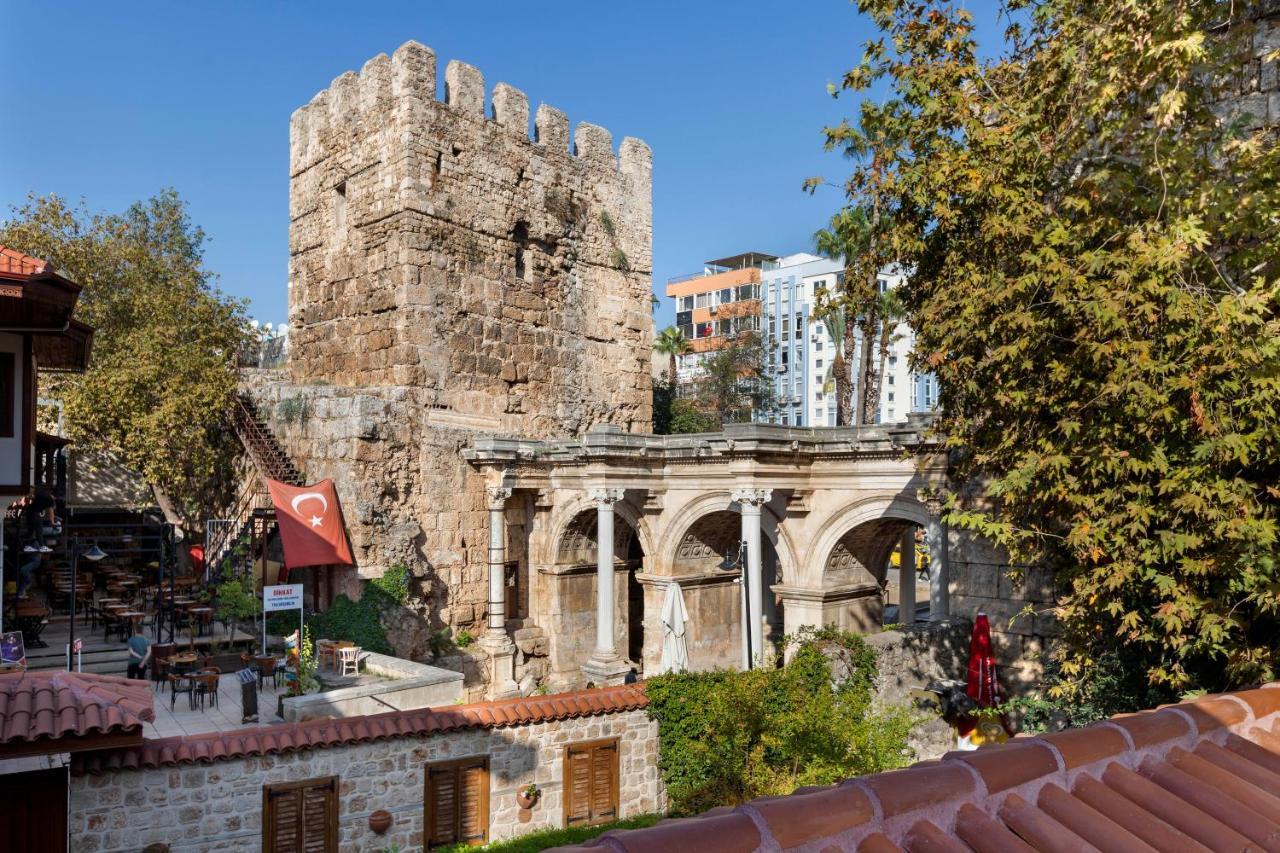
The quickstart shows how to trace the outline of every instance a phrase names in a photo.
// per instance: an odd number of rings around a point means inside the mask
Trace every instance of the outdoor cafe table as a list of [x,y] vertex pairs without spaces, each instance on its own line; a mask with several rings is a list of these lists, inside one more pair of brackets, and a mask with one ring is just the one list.
[[212,616],[213,608],[208,606],[193,606],[188,608],[188,612],[193,619],[199,620],[200,630],[202,635]]
[[192,576],[190,577],[178,577],[174,579],[174,585],[177,587],[187,588],[196,586],[199,582],[198,578]]
[[170,667],[179,675],[178,671],[184,669],[194,666],[200,660],[199,656],[194,653],[183,653],[173,655],[168,659]]

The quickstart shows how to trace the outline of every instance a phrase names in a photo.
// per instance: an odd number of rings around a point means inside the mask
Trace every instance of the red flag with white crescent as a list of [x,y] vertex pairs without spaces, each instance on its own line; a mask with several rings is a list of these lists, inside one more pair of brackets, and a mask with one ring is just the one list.
[[327,565],[353,566],[354,562],[348,541],[343,517],[333,481],[326,479],[314,484],[297,487],[267,479],[268,488],[274,505],[284,553],[285,569]]

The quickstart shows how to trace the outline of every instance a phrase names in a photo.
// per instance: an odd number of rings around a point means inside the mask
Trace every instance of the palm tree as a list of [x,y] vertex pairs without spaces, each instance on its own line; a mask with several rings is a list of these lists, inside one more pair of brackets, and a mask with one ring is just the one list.
[[677,367],[677,356],[689,352],[689,344],[679,329],[673,326],[668,326],[656,336],[653,349],[659,353],[669,356],[669,372],[668,381],[674,387],[676,381]]
[[850,375],[847,362],[845,332],[851,324],[847,323],[843,307],[837,304],[826,304],[818,315],[818,319],[824,322],[834,342],[834,355],[830,362],[824,382],[824,391],[833,386],[837,402],[837,425],[849,425],[852,414],[852,401],[850,391]]
[[906,317],[906,307],[898,293],[887,289],[883,292],[878,294],[876,312],[880,320],[878,347],[878,363],[877,380],[872,388],[868,400],[868,410],[873,413],[878,411],[883,389],[886,363],[891,345],[896,339],[896,328]]
[[846,207],[832,216],[828,227],[814,233],[815,250],[823,256],[843,259],[845,269],[838,296],[829,304],[840,309],[844,320],[840,323],[845,358],[854,350],[855,329],[862,328],[862,339],[859,353],[857,409],[853,406],[854,393],[851,382],[837,383],[838,425],[869,423],[874,420],[874,409],[867,407],[874,380],[873,337],[877,327],[876,302],[878,291],[876,274],[859,278],[858,260],[869,254],[873,243],[874,229],[871,219],[862,208]]

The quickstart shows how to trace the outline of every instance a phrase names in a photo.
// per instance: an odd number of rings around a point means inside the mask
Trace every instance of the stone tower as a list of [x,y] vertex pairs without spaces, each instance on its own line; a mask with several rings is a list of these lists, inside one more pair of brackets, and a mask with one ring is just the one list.
[[[356,577],[375,577],[394,564],[408,564],[416,578],[413,613],[402,613],[386,627],[398,654],[426,658],[432,632],[442,628],[483,630],[487,606],[487,516],[484,482],[459,453],[481,434],[544,438],[576,436],[599,424],[635,433],[651,430],[651,152],[641,140],[624,139],[616,153],[607,130],[579,123],[572,133],[566,115],[544,104],[536,110],[532,137],[527,96],[503,83],[488,98],[480,71],[454,60],[445,68],[444,100],[437,99],[436,57],[427,47],[411,42],[338,78],[293,115],[290,126],[290,362],[288,376],[264,371],[251,378],[246,387],[307,479],[334,478],[343,505],[358,566],[355,573],[315,573],[316,588],[357,594]],[[510,501],[508,559],[526,571],[522,543],[537,511],[528,496]],[[472,686],[488,680],[483,656],[462,665]],[[521,578],[522,596],[538,594]]]
[[455,60],[445,70],[445,101],[436,100],[436,61],[430,49],[409,41],[390,57],[376,56],[357,74],[347,72],[292,116],[290,131],[290,317],[293,379],[347,386],[396,386],[417,389],[442,421],[535,437],[575,434],[596,423],[611,423],[630,431],[650,431],[652,415],[650,374],[651,152],[643,142],[627,137],[615,155],[608,130],[583,123],[571,135],[566,115],[544,104],[537,110],[530,139],[528,99],[522,92],[500,82],[488,104],[481,71]]

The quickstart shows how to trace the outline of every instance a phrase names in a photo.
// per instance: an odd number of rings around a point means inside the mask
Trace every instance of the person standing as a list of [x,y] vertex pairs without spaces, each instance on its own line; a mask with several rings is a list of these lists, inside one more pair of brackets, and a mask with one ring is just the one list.
[[129,654],[127,672],[127,679],[146,679],[146,668],[151,655],[151,643],[144,635],[142,626],[139,624],[134,626],[134,634],[128,639]]

